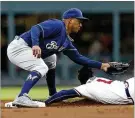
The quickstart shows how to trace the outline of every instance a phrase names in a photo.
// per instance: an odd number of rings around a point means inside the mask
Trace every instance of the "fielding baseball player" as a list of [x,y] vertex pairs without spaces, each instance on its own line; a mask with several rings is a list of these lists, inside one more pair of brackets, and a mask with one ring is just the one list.
[[56,53],[62,52],[66,55],[72,60],[76,63],[81,65],[86,66],[93,68],[97,68],[105,71],[111,66],[107,63],[102,63],[97,61],[91,60],[79,54],[79,53],[72,43],[73,39],[69,36],[72,33],[77,33],[80,29],[82,26],[82,21],[85,21],[89,19],[84,17],[83,17],[82,13],[79,9],[75,8],[68,9],[70,10],[65,11],[62,17],[62,20],[54,19],[50,19],[33,26],[32,26],[30,30],[24,33],[19,36],[15,36],[14,40],[8,45],[7,52],[8,57],[11,62],[17,66],[25,70],[30,71],[30,72],[23,86],[21,91],[18,96],[13,102],[14,105],[31,106],[35,106],[35,102],[34,104],[27,95],[32,87],[44,76],[46,76],[47,83],[49,91],[49,95],[51,96],[56,93],[55,80],[56,57]]

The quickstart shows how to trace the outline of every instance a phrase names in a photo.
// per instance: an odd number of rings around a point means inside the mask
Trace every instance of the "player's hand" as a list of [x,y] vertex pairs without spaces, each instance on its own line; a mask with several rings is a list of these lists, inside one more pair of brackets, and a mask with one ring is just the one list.
[[106,72],[108,69],[109,67],[110,69],[110,64],[108,63],[102,63],[101,68],[103,70]]
[[42,57],[41,56],[41,48],[40,47],[36,45],[37,46],[34,46],[32,47],[33,55],[38,58]]

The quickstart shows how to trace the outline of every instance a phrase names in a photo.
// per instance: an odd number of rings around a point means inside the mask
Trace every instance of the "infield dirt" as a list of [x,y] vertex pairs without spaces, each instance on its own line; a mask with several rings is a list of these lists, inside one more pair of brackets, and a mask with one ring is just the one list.
[[68,102],[68,101],[55,104],[51,105],[50,107],[42,108],[5,108],[4,105],[5,102],[10,102],[8,101],[1,101],[1,117],[4,118],[134,118],[134,106],[132,105],[105,105],[93,102],[94,101],[82,100],[78,100],[80,101]]

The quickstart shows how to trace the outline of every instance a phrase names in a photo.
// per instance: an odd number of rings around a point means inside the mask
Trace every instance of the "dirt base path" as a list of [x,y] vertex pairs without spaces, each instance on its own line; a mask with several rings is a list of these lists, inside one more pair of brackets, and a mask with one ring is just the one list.
[[81,101],[71,102],[64,102],[52,105],[52,106],[44,108],[5,108],[4,105],[5,102],[10,102],[8,101],[1,101],[1,103],[2,111],[1,109],[2,114],[2,118],[134,118],[134,106],[132,105],[105,105],[97,103],[94,103],[87,100],[79,100]]

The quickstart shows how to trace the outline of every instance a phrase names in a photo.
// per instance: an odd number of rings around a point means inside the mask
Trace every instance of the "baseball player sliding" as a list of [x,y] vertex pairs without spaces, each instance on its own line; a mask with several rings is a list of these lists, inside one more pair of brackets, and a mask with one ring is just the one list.
[[[32,101],[35,102],[35,107],[45,107],[50,105],[53,103],[59,102],[66,99],[70,98],[79,97],[84,97],[87,99],[88,99],[106,104],[134,104],[134,77],[132,77],[128,79],[125,81],[121,81],[115,80],[113,81],[109,79],[101,77],[97,77],[93,76],[93,74],[92,70],[88,67],[83,67],[77,72],[79,72],[78,77],[81,83],[81,85],[72,89],[67,90],[63,90],[59,92],[58,92],[52,96],[44,102],[36,101]],[[120,67],[114,67],[111,71],[110,69],[110,73],[114,73],[114,72],[118,74],[119,73],[125,72],[126,69],[125,69],[120,70]],[[12,104],[12,102],[4,104],[7,107],[13,107]],[[119,70],[116,69],[119,68]],[[123,66],[122,68],[124,68]],[[31,107],[30,105],[29,107]]]
[[27,95],[32,87],[44,76],[46,76],[46,79],[49,91],[49,95],[51,96],[56,93],[55,80],[56,56],[57,53],[62,52],[66,55],[72,60],[76,63],[85,66],[89,66],[87,67],[102,69],[100,70],[106,71],[111,66],[107,63],[102,63],[97,61],[91,60],[79,54],[79,53],[72,43],[73,39],[69,36],[72,33],[77,33],[80,29],[82,26],[82,21],[86,21],[89,18],[85,18],[80,10],[76,8],[72,8],[66,11],[65,11],[62,17],[62,20],[54,19],[50,19],[40,23],[33,26],[32,26],[30,30],[24,33],[19,36],[15,36],[14,40],[8,45],[7,52],[8,57],[11,62],[17,66],[21,68],[30,72],[23,86],[21,91],[18,96],[13,102],[14,105],[27,106],[35,106],[35,104]]
[[63,90],[55,94],[51,97],[45,101],[45,106],[48,106],[52,104],[69,98],[80,97],[84,97],[88,99],[92,100],[105,104],[134,104],[134,77],[130,78],[125,81],[114,80],[114,81],[111,80],[106,78],[100,77],[91,77],[93,76],[92,73],[89,68],[82,68],[79,73],[78,77],[82,85],[79,86],[69,90]]

